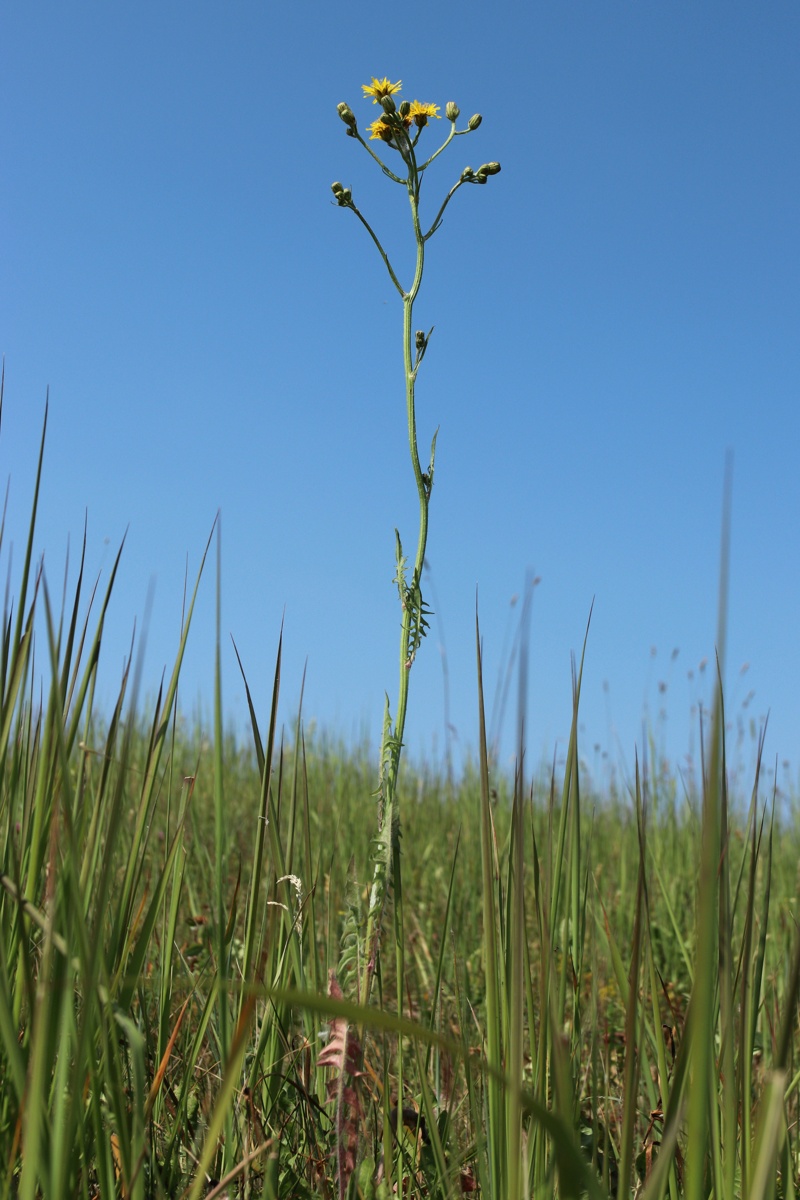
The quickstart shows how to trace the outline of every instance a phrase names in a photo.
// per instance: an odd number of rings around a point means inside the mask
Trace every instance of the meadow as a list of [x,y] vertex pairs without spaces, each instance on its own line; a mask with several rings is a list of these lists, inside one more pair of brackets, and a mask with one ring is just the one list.
[[721,697],[704,731],[703,780],[694,794],[666,768],[651,772],[642,760],[629,789],[596,795],[581,764],[578,728],[581,669],[575,669],[572,734],[562,777],[521,767],[514,779],[498,772],[487,749],[477,630],[475,702],[479,755],[456,781],[404,760],[398,775],[400,855],[378,931],[369,932],[369,895],[375,867],[377,757],[368,746],[351,747],[277,723],[280,648],[270,711],[252,714],[249,740],[226,732],[217,676],[213,729],[192,728],[175,704],[182,658],[191,627],[192,597],[172,673],[149,705],[132,658],[112,711],[97,711],[94,694],[115,570],[97,594],[81,569],[75,590],[57,609],[34,559],[36,500],[17,594],[5,601],[0,667],[0,1186],[3,1195],[53,1198],[134,1197],[494,1197],[791,1197],[798,1179],[798,869],[800,830],[755,774],[749,796],[729,796]]
[[[583,658],[574,667],[570,740],[559,775],[528,762],[521,734],[512,776],[498,769],[487,741],[479,627],[475,632],[476,759],[455,779],[403,754],[412,669],[430,623],[423,581],[437,434],[420,458],[414,388],[434,330],[414,328],[427,245],[457,191],[482,188],[502,172],[496,160],[460,170],[429,225],[420,218],[421,177],[448,147],[481,127],[479,112],[462,122],[458,104],[401,100],[401,82],[372,77],[359,98],[376,118],[363,129],[347,102],[336,107],[346,135],[408,199],[417,266],[405,287],[349,187],[333,182],[334,203],[364,228],[400,298],[408,447],[419,516],[415,552],[407,556],[395,530],[399,641],[397,689],[393,710],[387,695],[380,750],[348,745],[278,723],[282,650],[278,639],[271,706],[256,712],[241,663],[251,733],[245,740],[228,732],[221,702],[219,601],[211,728],[193,727],[178,708],[179,680],[198,589],[210,585],[215,534],[209,539],[171,668],[150,703],[133,648],[113,705],[98,705],[98,673],[119,558],[100,587],[79,569],[72,593],[55,604],[34,552],[44,441],[19,582],[6,590],[0,668],[0,1189],[22,1200],[196,1200],[202,1196],[386,1200],[393,1195],[446,1200],[472,1193],[488,1200],[608,1198],[751,1200],[795,1196],[798,1177],[798,830],[793,813],[761,779],[761,752],[746,794],[730,785],[721,687],[702,729],[698,783],[675,774],[644,746],[631,781],[611,794],[595,793],[578,744]],[[725,521],[718,649],[725,649]],[[433,126],[443,141],[422,154]]]

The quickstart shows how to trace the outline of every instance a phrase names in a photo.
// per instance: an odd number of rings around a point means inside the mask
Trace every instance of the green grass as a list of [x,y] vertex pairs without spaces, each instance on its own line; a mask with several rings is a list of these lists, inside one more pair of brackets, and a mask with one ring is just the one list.
[[728,792],[720,711],[708,731],[704,786],[688,797],[661,776],[655,787],[640,763],[629,795],[594,796],[581,768],[577,733],[581,671],[576,670],[572,735],[563,778],[505,779],[492,770],[483,729],[480,654],[475,667],[479,760],[458,783],[404,763],[398,782],[404,802],[401,952],[378,957],[369,1007],[356,1004],[365,967],[364,927],[372,877],[376,763],[368,747],[350,748],[275,725],[281,677],[278,640],[273,705],[252,717],[252,737],[244,744],[226,731],[218,693],[213,730],[191,730],[175,707],[180,666],[191,623],[191,602],[172,674],[152,704],[141,704],[134,662],[125,674],[113,713],[95,711],[94,686],[115,574],[91,607],[81,578],[59,611],[33,561],[35,505],[20,586],[4,613],[0,670],[0,1193],[24,1197],[391,1196],[396,1186],[412,1197],[563,1197],[791,1197],[797,1185],[798,1048],[797,826],[773,816],[773,799],[755,778],[738,819]]

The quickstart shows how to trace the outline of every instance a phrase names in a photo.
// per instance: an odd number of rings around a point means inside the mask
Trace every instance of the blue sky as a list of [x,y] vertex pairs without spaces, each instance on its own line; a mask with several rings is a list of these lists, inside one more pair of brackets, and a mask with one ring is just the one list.
[[[443,661],[447,664],[455,754],[476,745],[474,614],[478,589],[490,704],[527,577],[536,576],[530,645],[529,750],[536,759],[564,750],[571,717],[570,652],[579,650],[594,599],[582,698],[582,753],[597,777],[629,767],[647,724],[675,764],[698,750],[694,705],[708,700],[715,643],[724,459],[734,454],[727,694],[734,739],[749,762],[754,726],[770,711],[766,759],[796,779],[800,704],[798,389],[800,378],[800,72],[800,6],[578,1],[430,6],[400,22],[371,4],[160,3],[5,4],[0,41],[0,345],[7,365],[0,476],[11,479],[6,535],[21,559],[47,387],[50,415],[37,545],[54,591],[60,590],[68,539],[74,560],[88,511],[88,569],[106,574],[128,529],[106,646],[103,685],[109,697],[152,588],[144,681],[151,694],[177,649],[185,566],[193,577],[218,508],[222,514],[224,703],[228,719],[243,726],[246,709],[229,635],[239,646],[257,706],[265,721],[278,633],[286,613],[282,716],[291,721],[306,660],[305,719],[349,739],[378,731],[384,692],[396,697],[398,610],[393,582],[395,525],[412,551],[418,514],[405,437],[400,302],[359,222],[331,202],[330,182],[343,180],[407,273],[411,247],[406,200],[344,132],[335,104],[347,99],[364,126],[376,113],[360,92],[372,74],[403,80],[403,95],[484,114],[481,129],[450,147],[424,181],[429,214],[466,164],[499,159],[501,175],[457,194],[429,248],[415,325],[436,328],[417,386],[420,443],[440,427],[429,548],[436,621],[413,670],[407,745],[429,759],[445,752]],[[204,580],[180,695],[185,712],[210,711],[214,660],[214,563]],[[423,134],[434,147],[445,120]],[[511,710],[502,754],[511,753]]]

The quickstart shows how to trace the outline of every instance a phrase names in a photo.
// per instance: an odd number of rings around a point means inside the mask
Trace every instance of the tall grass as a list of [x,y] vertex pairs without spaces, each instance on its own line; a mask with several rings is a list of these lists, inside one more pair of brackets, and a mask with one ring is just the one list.
[[279,728],[280,640],[270,710],[256,713],[243,675],[253,731],[247,746],[226,731],[220,698],[218,643],[214,728],[189,730],[175,701],[204,555],[168,680],[145,710],[133,650],[111,712],[98,712],[93,698],[117,563],[103,591],[86,584],[82,560],[73,592],[57,610],[33,552],[42,460],[40,455],[20,584],[4,609],[0,671],[0,1191],[22,1197],[387,1197],[397,1185],[414,1197],[711,1197],[794,1197],[797,1178],[798,1059],[797,829],[762,792],[759,761],[746,822],[737,824],[728,792],[721,696],[709,730],[701,790],[679,803],[654,790],[644,761],[625,800],[592,795],[580,767],[578,721],[583,659],[574,672],[572,732],[563,777],[531,775],[521,735],[515,779],[496,775],[486,746],[479,641],[475,694],[479,757],[457,786],[407,764],[398,779],[416,832],[404,841],[402,978],[393,960],[381,962],[370,1009],[343,999],[364,970],[363,920],[373,861],[362,809],[375,768],[369,752],[305,738],[300,714],[287,735]]

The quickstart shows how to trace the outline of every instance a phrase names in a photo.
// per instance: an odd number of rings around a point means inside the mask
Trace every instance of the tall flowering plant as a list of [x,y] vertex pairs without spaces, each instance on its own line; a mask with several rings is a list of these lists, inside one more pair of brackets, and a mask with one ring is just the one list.
[[[336,182],[331,186],[337,205],[354,213],[369,234],[400,297],[403,308],[403,345],[405,390],[410,457],[419,503],[419,529],[415,554],[411,571],[396,529],[396,578],[401,614],[398,695],[394,719],[386,696],[379,773],[378,833],[375,842],[373,882],[370,892],[365,949],[359,989],[360,1002],[367,1003],[378,955],[383,914],[389,889],[394,886],[396,902],[400,892],[400,822],[397,783],[408,704],[410,671],[428,626],[429,609],[424,601],[421,584],[427,542],[430,502],[433,488],[436,432],[432,439],[428,464],[424,471],[418,448],[415,399],[416,380],[433,332],[414,329],[413,310],[422,282],[426,243],[440,227],[444,212],[456,192],[466,184],[483,185],[501,170],[499,162],[484,163],[477,171],[467,165],[445,196],[430,226],[424,231],[420,215],[420,191],[424,173],[455,138],[477,131],[482,119],[479,113],[472,116],[462,130],[456,127],[461,112],[455,103],[447,102],[444,113],[450,127],[443,142],[426,157],[422,153],[423,132],[441,118],[438,104],[400,99],[401,82],[374,78],[362,88],[364,97],[380,107],[380,114],[367,127],[368,138],[363,137],[353,110],[344,102],[337,107],[347,135],[360,143],[388,179],[407,190],[416,249],[416,265],[410,287],[403,287],[379,238],[354,201],[351,189]],[[395,922],[399,1000],[402,995],[403,962],[402,907],[395,902]]]

